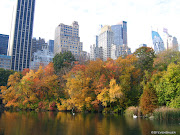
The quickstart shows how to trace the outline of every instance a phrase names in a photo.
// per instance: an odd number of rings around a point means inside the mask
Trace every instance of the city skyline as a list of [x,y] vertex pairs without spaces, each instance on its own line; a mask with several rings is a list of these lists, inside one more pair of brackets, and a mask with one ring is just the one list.
[[[92,0],[91,2],[87,2],[79,0],[75,1],[69,0],[65,1],[61,1],[61,3],[57,0],[51,0],[53,1],[45,0],[37,0],[36,3],[34,23],[33,37],[41,37],[46,39],[46,43],[50,39],[54,40],[55,29],[58,24],[62,23],[69,24],[74,21],[78,21],[80,28],[79,32],[81,39],[84,45],[84,50],[90,52],[90,45],[95,44],[95,37],[98,33],[97,32],[100,25],[114,25],[121,21],[127,21],[128,45],[132,50],[133,53],[139,45],[144,43],[151,48],[152,44],[151,31],[151,26],[161,34],[163,27],[168,28],[169,32],[170,33],[177,38],[178,42],[180,39],[180,34],[177,28],[178,28],[180,21],[177,17],[180,12],[179,8],[180,2],[176,0],[172,1],[166,0],[156,0],[148,1],[138,0],[134,2],[133,0],[123,1],[116,1],[118,0],[108,1],[109,0],[103,1],[102,0],[96,1]],[[1,1],[0,8],[0,17],[4,19],[0,23],[1,34],[5,34],[10,35],[10,29],[11,25],[12,13],[14,2],[17,2],[17,0],[7,0],[5,1]]]

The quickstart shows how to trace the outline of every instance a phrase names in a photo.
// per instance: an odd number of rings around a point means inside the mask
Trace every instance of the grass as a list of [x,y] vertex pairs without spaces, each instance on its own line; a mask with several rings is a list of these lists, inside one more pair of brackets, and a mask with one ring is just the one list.
[[161,107],[156,109],[155,109],[153,113],[155,119],[162,120],[180,120],[180,109],[172,108],[165,107]]

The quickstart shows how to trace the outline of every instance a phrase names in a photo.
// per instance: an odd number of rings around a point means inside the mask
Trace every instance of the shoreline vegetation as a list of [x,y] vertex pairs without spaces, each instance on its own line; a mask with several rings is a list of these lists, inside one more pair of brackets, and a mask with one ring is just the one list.
[[11,72],[0,69],[0,76],[5,76],[6,80],[3,80],[3,85],[0,81],[0,97],[4,106],[0,108],[0,109],[20,111],[20,110],[33,111],[64,111],[83,112],[87,113],[90,112],[98,112],[114,114],[124,114],[129,117],[136,115],[140,117],[147,117],[160,120],[180,119],[180,52],[171,50],[166,51],[156,54],[152,48],[146,47],[141,47],[135,51],[135,53],[131,55],[120,57],[116,60],[111,59],[107,59],[107,61],[103,61],[99,59],[95,61],[76,61],[73,55],[69,52],[57,54],[54,58],[52,63],[49,63],[46,67],[41,66],[36,70],[25,69],[21,72]]

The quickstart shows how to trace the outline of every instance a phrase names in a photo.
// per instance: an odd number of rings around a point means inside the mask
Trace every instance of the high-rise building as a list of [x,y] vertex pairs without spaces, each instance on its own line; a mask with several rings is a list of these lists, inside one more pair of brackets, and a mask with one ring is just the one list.
[[80,42],[79,31],[79,27],[78,22],[75,21],[71,24],[73,25],[66,25],[62,23],[58,25],[55,31],[54,49],[54,54],[62,52],[62,53],[66,51],[70,51],[75,57],[76,60],[80,60],[78,59],[82,56],[80,55],[84,55],[84,53],[82,53],[83,48],[83,44],[84,43]]
[[17,0],[16,7],[15,5],[16,10],[14,10],[14,12],[12,24],[11,33],[9,41],[8,50],[8,55],[11,56],[12,61],[11,65],[11,69],[17,71],[21,71],[25,68],[29,68],[29,67],[31,55],[32,34],[33,30],[34,11],[35,7],[35,0]]
[[170,35],[169,36],[167,40],[167,49],[171,49],[177,51],[178,49],[178,43],[177,38]]
[[48,42],[49,52],[50,50],[53,54],[54,52],[54,40],[49,40]]
[[114,44],[117,45],[123,45],[123,29],[121,24],[117,24],[119,25],[112,25],[111,28],[114,34]]
[[90,50],[90,59],[92,60],[96,60],[96,58],[100,58],[106,61],[108,57],[111,58],[116,59],[120,56],[124,55],[128,55],[131,54],[131,49],[128,47],[127,42],[127,22],[123,21],[119,23],[118,24],[109,26],[105,25],[105,26],[101,28],[101,32],[97,38],[98,38],[98,43],[95,44],[97,45],[91,45]]
[[164,39],[164,44],[166,49],[178,50],[179,49],[178,46],[178,42],[176,37],[174,37],[168,33],[168,29],[164,28],[163,30],[164,34],[163,41]]
[[0,34],[0,55],[7,55],[8,44],[9,36],[9,35]]
[[[124,46],[125,45],[127,45],[127,22],[126,21],[122,21],[116,25],[113,25],[115,28],[120,29],[120,28],[117,28],[121,26],[121,36],[123,41]],[[118,31],[117,35],[119,33]],[[113,32],[114,32],[114,31],[113,30]],[[116,32],[115,33],[116,35]],[[117,43],[117,45],[118,45],[118,44]],[[122,44],[121,43],[121,45],[122,45]]]
[[45,41],[45,39],[39,37],[39,39],[33,38],[32,41],[32,47],[31,56],[34,57],[32,55],[33,53],[39,51],[37,50],[47,49],[48,47],[48,45]]
[[102,26],[101,32],[98,38],[98,47],[102,47],[103,57],[103,61],[105,61],[108,59],[106,58],[111,58],[111,45],[112,45],[114,40],[113,35],[113,33],[111,29],[111,26],[107,25],[106,24],[103,28]]
[[154,47],[154,51],[157,53],[158,53],[165,50],[164,45],[164,43],[161,37],[158,32],[154,31],[152,31],[152,39]]

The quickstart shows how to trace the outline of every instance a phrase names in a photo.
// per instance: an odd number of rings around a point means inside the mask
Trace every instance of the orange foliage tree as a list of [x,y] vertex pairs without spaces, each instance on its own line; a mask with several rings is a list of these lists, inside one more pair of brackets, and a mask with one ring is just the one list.
[[142,95],[140,99],[140,107],[143,114],[144,115],[149,114],[147,113],[151,113],[157,108],[158,100],[156,93],[151,83],[149,82],[144,86],[144,90]]

